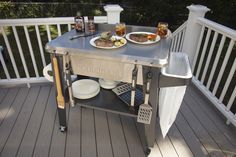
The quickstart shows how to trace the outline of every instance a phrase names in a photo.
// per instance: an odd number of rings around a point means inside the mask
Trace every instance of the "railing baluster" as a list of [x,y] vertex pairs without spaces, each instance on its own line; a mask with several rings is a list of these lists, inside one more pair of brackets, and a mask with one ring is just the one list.
[[173,51],[176,51],[176,45],[178,33],[174,38],[174,39]]
[[40,37],[39,29],[38,25],[35,25],[36,34],[37,38],[38,44],[40,51],[42,61],[44,68],[46,66],[46,62],[43,49],[42,46],[41,35]]
[[49,41],[51,41],[51,35],[49,25],[46,25],[47,34],[48,40]]
[[186,29],[185,27],[182,31],[182,36],[181,40],[180,51],[182,51],[183,45],[185,34]]
[[71,24],[68,24],[68,31],[71,31]]
[[179,52],[179,49],[181,37],[181,32],[179,32],[178,35],[177,39],[177,43],[176,48],[177,52]]
[[228,48],[223,62],[219,73],[217,79],[217,80],[213,89],[213,95],[215,95],[217,90],[222,77],[227,63],[229,58],[230,54],[232,51],[235,41],[231,39],[230,43]]
[[13,67],[14,71],[16,75],[16,78],[20,79],[18,78],[20,78],[18,70],[16,64],[15,59],[14,59],[12,51],[10,46],[9,41],[5,32],[4,28],[2,27],[1,26],[1,30],[6,46],[10,57]]
[[25,35],[26,35],[27,42],[29,49],[32,61],[34,69],[36,76],[37,77],[39,77],[39,75],[36,63],[34,53],[32,47],[31,42],[28,31],[27,26],[24,26]]
[[170,48],[171,52],[174,52],[174,48],[173,48],[175,37],[176,36],[174,36],[171,41],[171,50]]
[[22,49],[20,41],[18,35],[17,31],[15,26],[12,26],[13,32],[17,45],[18,49],[21,59],[25,73],[26,77],[29,78],[30,78],[27,66],[26,64],[24,55]]
[[236,97],[236,86],[235,86],[230,98],[228,103],[227,106],[227,110],[230,111],[230,107],[231,108],[234,101]]
[[203,83],[205,79],[206,73],[208,69],[209,65],[212,55],[216,42],[218,35],[217,31],[216,33],[215,31],[214,35],[210,49],[207,59],[207,61],[206,61],[204,69],[203,74],[201,78],[201,82]]
[[236,57],[235,59],[231,69],[226,81],[226,82],[223,89],[219,99],[221,103],[222,101],[223,103],[223,99],[227,91],[231,81],[233,77],[234,73],[236,69]]
[[192,71],[194,71],[196,64],[197,59],[199,54],[202,41],[204,33],[205,27],[206,26],[202,26],[201,32],[198,43],[195,56],[194,57],[193,66],[192,67]]
[[205,56],[206,51],[208,44],[211,32],[211,30],[212,29],[208,28],[207,34],[203,48],[200,59],[197,71],[196,76],[196,78],[199,78],[200,71],[202,67],[203,60]]
[[0,58],[1,64],[2,66],[7,79],[8,80],[10,80],[11,79],[6,65],[2,54],[2,50],[0,47]]
[[212,82],[213,77],[218,63],[220,57],[221,51],[222,53],[223,48],[226,38],[226,37],[224,34],[221,39],[220,45],[217,51],[216,57],[215,57],[214,61],[210,74],[207,84],[207,89],[209,89]]
[[61,36],[61,29],[60,24],[57,24],[58,36]]

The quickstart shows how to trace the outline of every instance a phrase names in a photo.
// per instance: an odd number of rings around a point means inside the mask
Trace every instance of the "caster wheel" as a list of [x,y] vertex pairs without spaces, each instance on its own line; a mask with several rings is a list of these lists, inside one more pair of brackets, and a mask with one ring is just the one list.
[[67,128],[64,126],[60,126],[59,130],[64,133],[65,132]]
[[151,149],[150,148],[146,148],[145,153],[147,156],[151,153]]

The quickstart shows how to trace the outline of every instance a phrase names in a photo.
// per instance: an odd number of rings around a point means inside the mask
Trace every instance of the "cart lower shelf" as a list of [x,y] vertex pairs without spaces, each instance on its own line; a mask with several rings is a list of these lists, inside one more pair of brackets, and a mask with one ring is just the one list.
[[110,90],[106,90],[101,88],[100,92],[96,97],[89,99],[84,100],[80,99],[75,99],[76,104],[80,106],[89,108],[96,109],[109,112],[132,117],[137,117],[138,110],[133,108],[134,107],[130,107],[117,97],[115,93],[114,93]]

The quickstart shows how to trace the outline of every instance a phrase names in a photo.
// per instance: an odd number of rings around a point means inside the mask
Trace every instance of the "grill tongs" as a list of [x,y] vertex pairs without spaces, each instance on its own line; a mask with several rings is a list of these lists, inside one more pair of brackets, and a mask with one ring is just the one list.
[[131,97],[131,102],[130,103],[131,107],[134,107],[135,101],[135,93],[136,89],[137,79],[138,68],[136,64],[135,64],[134,68],[132,72],[132,82]]

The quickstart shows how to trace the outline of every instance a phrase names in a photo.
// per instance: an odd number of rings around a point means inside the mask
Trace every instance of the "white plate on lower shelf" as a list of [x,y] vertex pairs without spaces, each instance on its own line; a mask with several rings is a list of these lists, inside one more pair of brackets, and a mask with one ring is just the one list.
[[99,83],[93,80],[87,79],[83,79],[76,81],[73,83],[72,84],[72,88],[73,96],[79,99],[88,99],[96,96],[100,91],[100,87]]
[[119,82],[108,80],[110,81],[107,81],[103,79],[100,78],[99,81],[100,86],[105,89],[112,89],[116,87],[118,83]]

